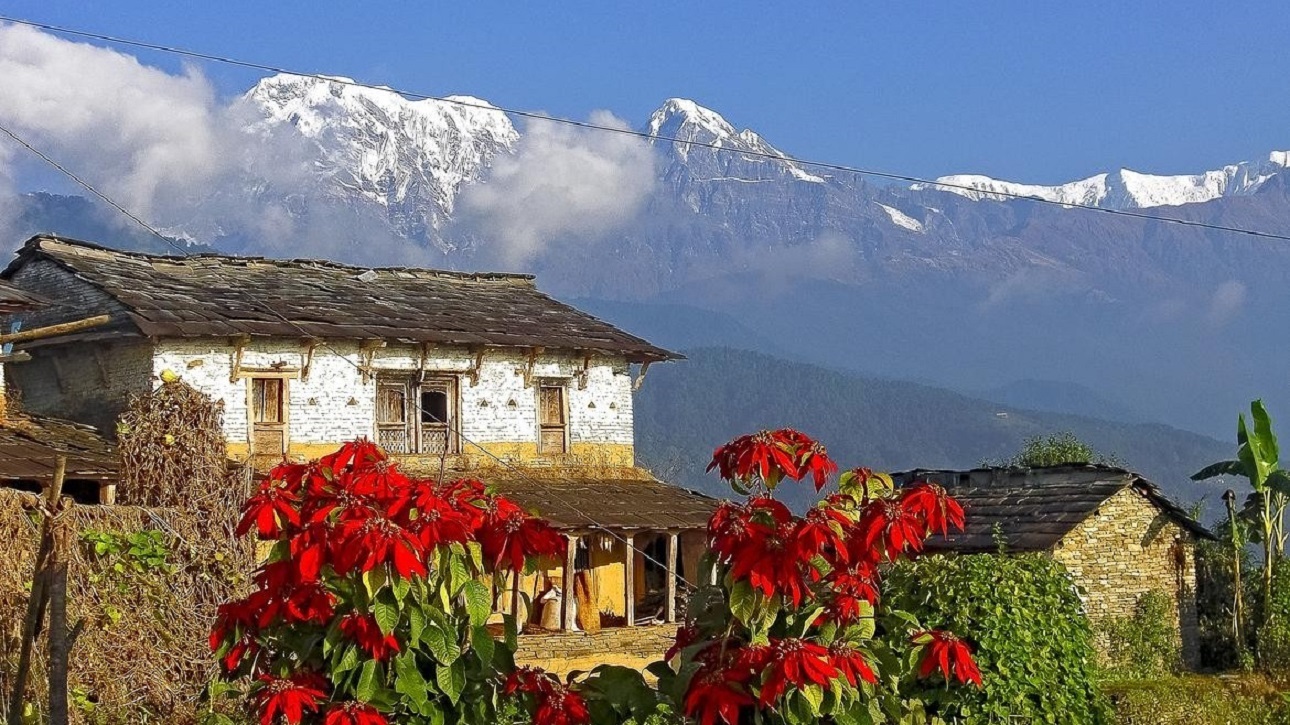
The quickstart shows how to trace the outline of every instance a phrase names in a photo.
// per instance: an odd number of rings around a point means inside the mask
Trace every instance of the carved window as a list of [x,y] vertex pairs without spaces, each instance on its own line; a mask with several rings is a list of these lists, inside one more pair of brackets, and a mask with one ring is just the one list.
[[388,452],[398,454],[420,453],[437,454],[458,452],[456,429],[456,380],[449,378],[432,378],[419,382],[406,375],[386,375],[378,377],[377,385],[376,412],[377,442]]

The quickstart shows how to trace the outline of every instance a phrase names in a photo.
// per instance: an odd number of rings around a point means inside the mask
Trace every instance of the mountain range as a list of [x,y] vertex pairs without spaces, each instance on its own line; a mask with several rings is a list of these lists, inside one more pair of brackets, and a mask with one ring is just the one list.
[[[872,376],[916,380],[978,394],[1034,379],[1089,392],[1136,416],[1227,438],[1236,412],[1253,397],[1264,396],[1275,412],[1290,403],[1285,370],[1272,362],[1290,356],[1290,336],[1268,333],[1290,327],[1290,242],[1004,197],[998,192],[1290,235],[1288,152],[1192,175],[1157,176],[1124,169],[1057,186],[1028,185],[968,174],[904,186],[798,163],[758,134],[689,99],[668,99],[640,125],[603,121],[653,138],[556,127],[532,119],[521,127],[487,101],[468,96],[418,101],[337,79],[277,75],[262,80],[237,100],[247,140],[304,154],[305,175],[247,179],[210,192],[219,203],[193,204],[187,217],[163,220],[186,243],[245,253],[332,257],[360,263],[418,263],[460,268],[503,267],[534,272],[551,292],[615,307],[630,328],[661,314],[682,326],[688,309],[737,322],[689,336],[686,344],[741,347]],[[56,198],[27,196],[24,230],[57,231],[83,222]],[[292,221],[277,235],[244,221],[281,218]],[[98,239],[136,247],[138,236],[109,234]]]

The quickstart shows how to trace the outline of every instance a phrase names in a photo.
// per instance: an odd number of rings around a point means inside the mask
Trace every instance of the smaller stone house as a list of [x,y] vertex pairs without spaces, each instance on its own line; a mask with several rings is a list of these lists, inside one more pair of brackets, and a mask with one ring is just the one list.
[[1068,464],[1041,468],[984,468],[969,470],[916,470],[895,474],[900,485],[923,479],[944,486],[963,505],[968,518],[964,532],[929,539],[928,550],[959,553],[986,553],[999,551],[999,535],[1007,552],[1045,552],[1064,565],[1081,592],[1087,614],[1094,625],[1133,614],[1139,600],[1147,591],[1159,591],[1171,599],[1181,641],[1183,662],[1194,666],[1198,660],[1195,547],[1197,540],[1214,536],[1162,493],[1157,485],[1130,471],[1102,465]]

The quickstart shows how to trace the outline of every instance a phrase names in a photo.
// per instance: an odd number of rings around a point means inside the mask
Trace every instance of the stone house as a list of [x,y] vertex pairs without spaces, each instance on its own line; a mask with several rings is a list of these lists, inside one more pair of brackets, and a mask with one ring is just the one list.
[[[1085,610],[1095,627],[1112,619],[1131,616],[1144,593],[1157,591],[1169,598],[1185,664],[1198,665],[1195,542],[1214,536],[1162,493],[1158,486],[1135,473],[1105,465],[1068,464],[1041,468],[982,468],[970,470],[913,470],[894,475],[900,485],[923,479],[943,486],[964,505],[967,518],[965,531],[928,540],[929,551],[957,553],[989,553],[998,551],[1000,535],[1006,552],[1042,552],[1062,563],[1081,592]],[[1099,634],[1099,647],[1106,643]]]
[[[65,418],[111,430],[131,395],[151,389],[163,375],[173,374],[222,403],[229,453],[263,468],[284,458],[314,458],[362,435],[376,441],[410,471],[475,477],[551,520],[567,536],[568,554],[562,567],[504,585],[533,597],[553,587],[564,603],[559,625],[566,630],[603,623],[676,622],[678,577],[695,577],[711,500],[659,481],[634,463],[633,395],[650,365],[681,357],[540,293],[529,275],[465,273],[407,268],[367,269],[308,259],[287,261],[204,254],[178,258],[127,253],[65,238],[38,235],[27,242],[0,277],[8,286],[55,302],[12,318],[30,327],[106,313],[111,321],[90,330],[33,341],[23,347],[30,360],[7,366],[6,376],[29,413]],[[596,610],[574,614],[575,581]],[[499,609],[514,609],[515,596],[503,596],[499,582]]]

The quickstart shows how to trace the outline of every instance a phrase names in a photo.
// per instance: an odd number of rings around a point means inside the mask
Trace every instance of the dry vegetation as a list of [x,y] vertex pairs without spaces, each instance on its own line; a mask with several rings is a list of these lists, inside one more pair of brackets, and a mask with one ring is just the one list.
[[[65,514],[72,529],[68,587],[69,621],[85,620],[85,629],[72,650],[70,678],[74,719],[89,723],[192,722],[200,716],[202,689],[214,671],[206,641],[216,606],[241,588],[254,563],[254,549],[232,536],[239,505],[246,497],[249,480],[244,472],[227,469],[218,405],[181,383],[168,383],[133,402],[120,430],[123,471],[118,500],[132,505],[75,507]],[[0,693],[9,691],[38,541],[37,496],[0,489],[0,540],[7,543],[0,560]],[[46,701],[44,652],[38,652],[28,692],[31,703]],[[132,542],[129,536],[151,531],[153,539]]]

